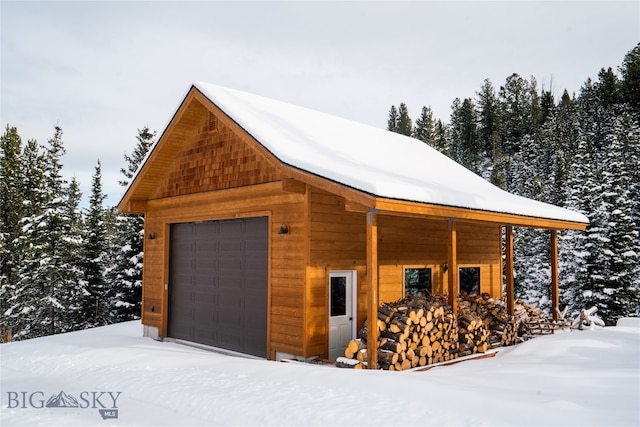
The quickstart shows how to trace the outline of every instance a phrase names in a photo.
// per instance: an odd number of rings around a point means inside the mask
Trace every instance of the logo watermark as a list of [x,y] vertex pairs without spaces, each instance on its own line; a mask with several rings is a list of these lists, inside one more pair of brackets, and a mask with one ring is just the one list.
[[117,402],[122,392],[102,391],[82,391],[74,395],[61,390],[60,392],[51,394],[50,397],[46,398],[47,394],[41,391],[35,391],[31,392],[23,391],[7,391],[7,409],[23,409],[62,408],[97,409],[99,414],[104,420],[109,419],[117,419],[119,415]]

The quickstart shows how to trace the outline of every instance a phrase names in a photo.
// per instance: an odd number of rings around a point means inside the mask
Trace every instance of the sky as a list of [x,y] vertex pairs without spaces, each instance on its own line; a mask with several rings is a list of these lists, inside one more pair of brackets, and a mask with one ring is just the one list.
[[126,166],[124,154],[133,152],[139,129],[148,126],[160,135],[193,82],[204,81],[277,99],[383,128],[391,106],[405,102],[414,121],[423,106],[431,106],[435,117],[448,122],[454,98],[474,97],[487,77],[497,90],[512,73],[536,78],[539,87],[553,92],[557,99],[565,89],[576,94],[588,78],[595,78],[602,67],[618,68],[626,54],[640,41],[640,1],[572,1],[568,2],[480,1],[347,2],[97,1],[0,1],[0,123],[16,127],[24,143],[31,138],[44,144],[53,134],[55,125],[61,126],[67,152],[62,161],[66,178],[77,177],[86,205],[97,160],[101,161],[105,206],[117,205],[123,192],[120,169]]

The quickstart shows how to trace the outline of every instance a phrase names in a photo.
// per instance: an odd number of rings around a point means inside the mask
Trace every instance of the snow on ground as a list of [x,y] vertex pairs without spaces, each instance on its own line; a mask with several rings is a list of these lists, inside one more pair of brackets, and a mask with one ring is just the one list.
[[[495,357],[433,368],[423,372],[362,371],[299,363],[283,363],[224,355],[170,342],[158,342],[142,336],[142,327],[138,321],[89,330],[0,345],[1,393],[0,426],[68,425],[130,426],[203,425],[414,425],[450,426],[475,425],[543,426],[640,425],[640,330],[637,326],[563,332],[537,338],[514,347],[501,349]],[[45,407],[49,397],[61,395],[67,407]]]

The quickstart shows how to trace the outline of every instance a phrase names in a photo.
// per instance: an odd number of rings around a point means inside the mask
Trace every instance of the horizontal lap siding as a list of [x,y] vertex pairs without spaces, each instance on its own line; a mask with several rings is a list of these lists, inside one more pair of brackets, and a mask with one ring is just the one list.
[[[432,269],[432,289],[434,293],[446,293],[447,274],[442,269],[448,258],[448,221],[443,221],[401,217],[381,216],[378,221],[380,240],[379,248],[380,278],[380,301],[390,301],[403,297],[403,268],[408,267],[427,267]],[[458,223],[457,228],[457,250],[459,267],[472,267],[479,266],[481,270],[481,291],[497,296],[501,296],[501,240],[500,227],[496,225],[476,223]]]
[[[156,229],[157,239],[148,242],[145,248],[144,277],[144,296],[143,323],[166,329],[162,311],[158,309],[162,300],[166,311],[166,305],[163,284],[168,276],[168,255],[164,255],[166,238],[160,230],[168,230],[168,224],[184,222],[215,220],[266,215],[271,216],[270,244],[271,263],[270,268],[270,358],[278,351],[301,355],[304,344],[304,275],[306,261],[300,250],[304,245],[304,236],[302,222],[298,228],[295,221],[291,222],[285,221],[290,228],[289,235],[281,236],[277,233],[285,219],[301,215],[304,211],[304,195],[282,193],[279,186],[272,185],[273,196],[246,200],[241,189],[227,191],[236,192],[242,201],[218,201],[215,192],[198,195],[199,202],[195,203],[190,201],[183,207],[180,198],[176,198],[174,206],[169,205],[157,210],[150,210],[146,216],[146,234]],[[154,305],[154,313],[150,312],[150,305]],[[147,258],[148,253],[153,255]]]
[[[326,356],[328,336],[328,274],[330,270],[358,270],[358,294],[357,311],[358,327],[361,327],[366,317],[366,214],[346,212],[343,198],[315,189],[311,192],[311,209],[310,232],[311,239],[310,264],[308,270],[309,296],[307,326],[309,337],[309,354],[320,354]],[[448,261],[448,221],[380,215],[378,219],[379,302],[393,301],[403,297],[404,267],[428,267],[432,269],[433,293],[446,293],[447,275],[441,266]],[[500,229],[497,225],[475,224],[458,224],[458,262],[463,266],[481,266],[481,291],[500,296],[501,282],[501,250]]]
[[[146,325],[155,327],[162,331],[164,309],[163,305],[164,301],[164,285],[166,281],[164,274],[164,250],[166,242],[166,236],[162,229],[162,223],[149,214],[145,214],[145,231],[143,265],[142,313],[142,323]],[[146,237],[152,232],[156,234],[155,240],[150,240]]]
[[358,326],[362,326],[365,317],[360,314],[361,309],[366,310],[365,276],[366,254],[366,231],[365,216],[360,213],[345,212],[344,198],[316,189],[312,189],[310,208],[310,263],[307,276],[309,287],[309,302],[307,308],[308,355],[318,354],[328,358],[328,275],[330,270],[357,270],[358,302]]

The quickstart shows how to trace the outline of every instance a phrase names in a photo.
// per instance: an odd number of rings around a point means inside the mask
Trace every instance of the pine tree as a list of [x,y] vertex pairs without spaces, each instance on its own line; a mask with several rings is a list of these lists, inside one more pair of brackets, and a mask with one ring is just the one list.
[[[515,248],[514,254],[515,260],[514,264],[516,296],[528,303],[540,307],[551,315],[550,282],[550,245],[548,232],[542,230],[524,228],[516,229],[514,242]],[[515,179],[515,191],[520,195],[533,199],[542,200],[545,194],[547,180],[544,174],[543,161],[541,154],[541,143],[529,135],[525,135],[522,139],[520,151],[514,155]]]
[[403,103],[401,103],[398,110],[398,118],[397,127],[395,131],[396,132],[407,136],[411,136],[413,134],[413,130],[412,121],[409,115],[407,106]]
[[448,139],[447,135],[448,133],[448,128],[442,120],[438,119],[434,124],[434,130],[432,143],[434,148],[440,152],[450,157],[451,157],[448,143]]
[[18,248],[16,242],[21,233],[21,227],[20,223],[24,214],[23,194],[21,190],[23,175],[21,160],[22,141],[16,128],[7,126],[5,132],[0,139],[0,319],[0,327],[9,326],[6,322],[5,312],[9,309],[9,300],[14,296],[17,277],[17,269],[19,265]]
[[482,157],[486,159],[486,166],[481,171],[484,178],[501,188],[505,188],[505,168],[508,163],[502,147],[502,131],[500,127],[500,120],[501,116],[500,105],[493,86],[489,79],[485,79],[480,91],[477,92],[476,111],[478,119],[478,144],[482,153]]
[[[142,285],[142,270],[144,219],[142,215],[118,215],[115,221],[118,234],[114,239],[113,246],[115,253],[111,254],[114,264],[107,272],[109,285],[107,295],[110,305],[109,322],[115,323],[139,318],[141,311]],[[135,172],[142,163],[155,138],[155,132],[150,131],[148,127],[143,127],[137,137],[137,144],[131,156],[124,155],[128,167],[120,169],[125,178],[119,182],[125,187],[133,177]]]
[[602,283],[597,289],[602,292],[599,310],[602,317],[610,324],[615,324],[618,318],[637,314],[640,303],[640,249],[638,245],[639,237],[637,218],[634,218],[634,199],[637,199],[638,182],[632,181],[640,166],[638,159],[638,148],[640,144],[640,127],[626,113],[616,118],[608,136],[605,166],[608,176],[606,188],[603,196],[609,209],[607,218],[608,240],[605,250],[609,256],[607,268],[610,276],[603,278]]
[[83,308],[86,303],[88,296],[83,259],[84,233],[85,226],[82,213],[79,207],[82,195],[77,179],[73,177],[67,187],[63,189],[64,202],[61,212],[61,218],[63,222],[63,238],[64,244],[61,245],[61,254],[62,265],[65,272],[61,277],[63,281],[60,291],[61,305],[65,307],[56,326],[58,329],[55,333],[85,329],[88,325],[83,315]]
[[431,108],[423,105],[420,116],[415,122],[413,137],[420,140],[425,143],[435,148],[434,145],[435,134],[433,114]]
[[542,129],[542,137],[545,143],[545,162],[549,183],[548,190],[545,197],[545,201],[561,206],[566,205],[566,190],[568,175],[573,155],[576,150],[580,126],[575,100],[565,90],[559,102],[545,122]]
[[566,207],[572,210],[583,213],[589,217],[590,223],[586,232],[571,230],[559,234],[559,265],[561,288],[561,302],[569,307],[569,315],[573,317],[578,314],[581,309],[585,308],[586,300],[591,294],[590,283],[590,272],[592,260],[591,248],[593,240],[590,236],[599,231],[593,220],[598,220],[591,215],[599,204],[600,191],[592,161],[593,149],[581,132],[578,137],[579,141],[574,156],[568,176],[567,185]]
[[474,104],[470,98],[466,98],[462,103],[459,99],[454,100],[452,107],[450,143],[452,150],[452,158],[473,172],[480,173],[482,157],[477,134],[477,118]]
[[389,111],[387,125],[387,130],[393,132],[397,132],[398,130],[398,126],[399,116],[398,111],[395,106],[396,105],[392,105]]
[[635,117],[636,122],[640,123],[640,43],[638,43],[631,51],[627,53],[619,70],[621,75],[620,88],[620,95],[623,102],[628,106],[631,117]]
[[534,79],[530,82],[524,79],[516,73],[507,78],[505,85],[500,87],[499,93],[500,109],[501,116],[500,121],[502,125],[503,133],[503,141],[502,150],[505,155],[511,156],[520,150],[520,142],[525,135],[533,135],[538,131],[541,117],[541,110],[536,89],[536,83]]
[[25,185],[38,185],[28,191],[25,205],[28,213],[22,224],[22,234],[18,240],[21,247],[22,260],[16,292],[11,301],[10,315],[21,327],[15,336],[19,338],[30,338],[74,329],[74,322],[69,320],[77,307],[69,303],[68,295],[72,290],[77,288],[82,279],[78,266],[76,248],[73,235],[74,226],[70,211],[78,209],[69,205],[70,195],[65,190],[65,181],[61,175],[62,165],[60,160],[65,151],[62,140],[62,129],[56,125],[54,135],[48,142],[48,146],[42,154],[35,142],[27,144],[27,163]]
[[137,143],[131,155],[124,154],[124,158],[127,164],[127,168],[121,168],[121,173],[126,178],[119,181],[119,184],[124,187],[128,185],[130,180],[132,179],[137,170],[142,164],[153,142],[156,135],[156,131],[151,131],[147,125],[141,129],[138,130]]
[[86,290],[87,296],[84,300],[83,309],[83,320],[87,326],[106,324],[108,316],[109,304],[106,298],[106,284],[105,275],[107,256],[107,231],[103,203],[105,196],[102,190],[102,183],[101,164],[99,160],[95,167],[95,172],[92,178],[92,186],[88,212],[86,214],[86,224],[84,233],[83,260],[86,283]]
[[478,125],[477,130],[479,142],[482,150],[486,153],[490,153],[495,150],[501,139],[500,118],[500,105],[493,86],[489,79],[485,79],[480,91],[477,94],[476,108],[478,120]]

